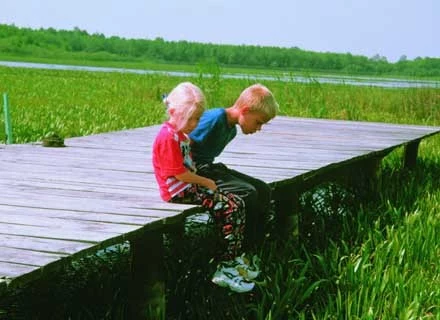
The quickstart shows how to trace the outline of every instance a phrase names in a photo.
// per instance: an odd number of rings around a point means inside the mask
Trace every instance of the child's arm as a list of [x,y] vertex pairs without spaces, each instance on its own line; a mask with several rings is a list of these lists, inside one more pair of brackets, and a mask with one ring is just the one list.
[[217,188],[216,184],[213,180],[196,174],[188,170],[187,171],[181,174],[174,176],[179,180],[188,183],[190,183],[200,185],[210,189],[214,192]]

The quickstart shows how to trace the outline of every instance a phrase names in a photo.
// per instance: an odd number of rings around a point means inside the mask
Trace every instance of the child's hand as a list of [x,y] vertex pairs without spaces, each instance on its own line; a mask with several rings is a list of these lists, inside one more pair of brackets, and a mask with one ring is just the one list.
[[216,191],[217,190],[217,186],[214,180],[208,179],[206,187],[213,191]]

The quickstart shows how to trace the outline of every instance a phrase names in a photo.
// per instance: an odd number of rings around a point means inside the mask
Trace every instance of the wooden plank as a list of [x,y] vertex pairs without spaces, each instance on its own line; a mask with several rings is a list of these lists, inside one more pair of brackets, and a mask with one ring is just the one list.
[[33,237],[18,235],[0,234],[0,247],[6,248],[6,247],[10,248],[31,250],[44,252],[57,253],[68,255],[84,250],[93,246],[93,243],[81,242],[76,240],[72,241],[68,241],[64,240],[43,238]]
[[360,121],[345,120],[325,119],[310,118],[296,117],[278,116],[270,122],[270,125],[285,126],[291,128],[295,125],[295,128],[301,125],[315,128],[318,126],[335,129],[343,128],[344,130],[348,130],[352,129],[356,131],[362,129],[373,131],[381,130],[392,131],[402,130],[403,131],[423,131],[424,133],[433,132],[433,133],[438,132],[439,127],[407,124],[400,124],[380,122]]
[[155,178],[150,175],[140,172],[123,172],[116,170],[105,170],[82,168],[68,168],[60,166],[56,168],[50,165],[32,164],[23,164],[7,163],[9,164],[3,168],[8,168],[2,175],[10,175],[14,173],[18,173],[24,178],[30,177],[48,180],[67,181],[87,181],[99,183],[99,182],[104,183],[127,186],[128,185],[132,185],[140,187],[149,185],[144,179],[150,179],[151,182]]
[[7,183],[8,188],[7,193],[15,192],[20,194],[24,192],[29,192],[35,195],[37,194],[48,193],[52,195],[59,195],[57,194],[68,196],[74,198],[87,198],[111,200],[122,201],[135,201],[142,200],[159,201],[160,199],[157,194],[157,190],[147,189],[140,191],[133,190],[133,193],[126,192],[122,192],[109,189],[103,189],[99,190],[96,188],[62,188],[58,185],[54,185],[50,183],[28,183],[25,181],[18,181]]
[[23,249],[18,249],[6,247],[0,247],[1,253],[1,262],[6,262],[12,264],[17,264],[33,266],[37,266],[41,267],[60,259],[69,256],[65,254],[48,253],[29,250]]
[[25,199],[23,196],[6,194],[6,190],[0,201],[0,205],[4,205],[37,208],[57,210],[71,210],[81,212],[85,214],[90,212],[95,213],[128,214],[147,218],[145,221],[150,224],[160,220],[180,215],[183,211],[196,208],[194,205],[172,204],[163,202],[155,204],[154,203],[136,204],[136,207],[130,207],[131,203],[121,203],[117,201],[108,201],[102,200],[97,203],[92,203],[91,199],[70,199],[65,197],[45,195],[42,197],[33,198],[33,193],[27,193]]
[[0,221],[1,224],[11,224],[16,225],[37,227],[46,228],[56,228],[62,231],[72,230],[73,231],[84,231],[102,233],[117,233],[122,234],[130,232],[142,226],[143,224],[116,223],[112,222],[106,222],[86,220],[79,220],[68,218],[49,217],[26,215],[26,220],[24,225],[23,215],[19,215],[4,213],[1,214]]
[[116,223],[134,225],[142,225],[151,223],[157,220],[157,215],[155,218],[155,212],[148,211],[143,214],[145,215],[136,215],[124,212],[120,213],[90,212],[86,212],[66,210],[41,208],[30,207],[10,206],[0,205],[0,210],[2,215],[12,215],[16,217],[22,217],[22,219],[27,219],[33,217],[44,217],[64,219],[112,223]]
[[93,243],[97,243],[104,240],[121,236],[120,232],[113,231],[113,232],[106,230],[99,232],[96,230],[88,230],[84,228],[77,230],[67,228],[59,229],[28,225],[22,225],[2,223],[0,225],[0,234],[4,234],[26,236],[44,238],[44,237],[53,239],[68,240],[74,241],[75,240]]
[[152,183],[156,181],[151,181],[151,185],[141,186],[134,186],[130,185],[126,186],[122,185],[102,184],[86,181],[68,181],[46,180],[42,180],[38,178],[26,178],[21,175],[11,173],[4,176],[0,183],[4,188],[18,188],[21,186],[34,186],[34,187],[71,190],[78,190],[94,192],[115,193],[122,195],[131,195],[142,196],[149,192],[157,192],[157,186]]
[[13,278],[22,276],[31,272],[39,269],[39,266],[27,265],[22,265],[9,262],[4,262],[0,261],[0,275],[7,278]]

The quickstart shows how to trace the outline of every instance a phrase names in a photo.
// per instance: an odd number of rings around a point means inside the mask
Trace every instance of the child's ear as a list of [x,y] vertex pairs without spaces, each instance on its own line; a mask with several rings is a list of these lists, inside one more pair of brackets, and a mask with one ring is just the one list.
[[249,112],[250,111],[250,107],[248,105],[244,105],[240,110],[241,115],[242,114],[245,114]]

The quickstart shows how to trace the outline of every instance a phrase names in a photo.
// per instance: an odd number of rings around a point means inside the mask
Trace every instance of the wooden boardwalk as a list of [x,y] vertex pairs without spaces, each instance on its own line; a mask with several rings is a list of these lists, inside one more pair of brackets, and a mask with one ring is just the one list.
[[[160,199],[151,164],[151,146],[159,126],[152,126],[138,129],[67,139],[65,148],[44,148],[40,144],[0,145],[0,292],[8,286],[19,285],[42,276],[72,258],[78,258],[110,245],[134,239],[149,230],[160,230],[164,225],[179,221],[182,217],[191,213],[196,206],[169,204]],[[397,147],[409,144],[407,163],[414,163],[419,140],[440,132],[440,127],[409,126],[373,123],[277,117],[259,133],[251,136],[239,135],[227,148],[219,159],[231,167],[275,185],[286,183],[364,159],[383,156]]]

